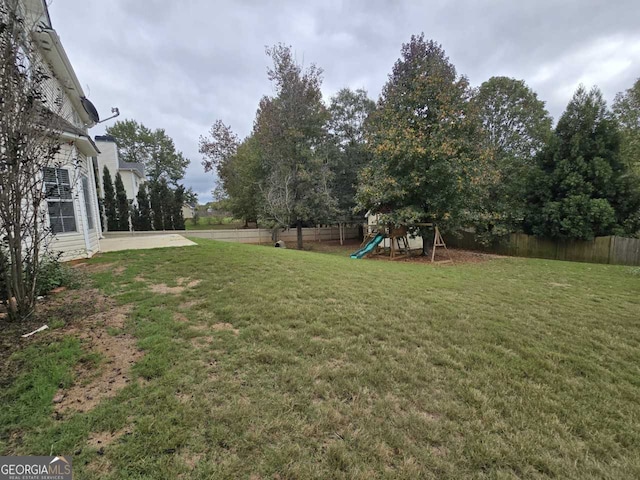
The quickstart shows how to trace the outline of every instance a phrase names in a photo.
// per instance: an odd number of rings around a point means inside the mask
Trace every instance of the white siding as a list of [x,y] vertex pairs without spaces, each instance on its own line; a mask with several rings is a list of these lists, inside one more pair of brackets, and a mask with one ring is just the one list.
[[[62,259],[67,260],[90,257],[99,250],[98,229],[98,219],[94,219],[94,228],[88,230],[89,249],[87,245],[84,232],[85,224],[87,220],[85,206],[83,198],[81,177],[88,174],[88,159],[73,146],[63,145],[55,161],[60,163],[60,168],[64,168],[69,170],[71,180],[74,210],[76,223],[76,232],[60,233],[55,235],[49,247],[52,252],[62,252]],[[89,198],[92,207],[96,199]],[[74,165],[74,159],[78,159],[78,166]]]
[[101,153],[98,156],[98,173],[99,177],[98,181],[101,187],[103,187],[103,170],[105,165],[110,172],[115,189],[115,179],[117,172],[121,175],[127,198],[137,204],[136,197],[139,190],[140,184],[145,182],[145,178],[141,178],[131,170],[119,169],[119,159],[117,147],[115,143],[110,141],[97,141],[97,146]]

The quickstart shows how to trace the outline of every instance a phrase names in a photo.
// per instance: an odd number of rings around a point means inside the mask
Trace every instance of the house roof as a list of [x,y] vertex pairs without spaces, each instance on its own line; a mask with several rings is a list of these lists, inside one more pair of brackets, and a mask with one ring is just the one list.
[[[118,169],[131,171],[136,174],[141,178],[145,178],[144,164],[137,162],[127,162],[122,160],[118,154]],[[96,135],[95,138],[96,142],[107,142],[116,144],[116,141],[114,137],[110,135]]]
[[118,170],[128,170],[132,171],[137,174],[142,178],[145,178],[144,166],[142,163],[132,162],[126,162],[118,158]]
[[92,156],[96,155],[100,152],[96,144],[86,132],[86,131],[76,126],[61,116],[46,108],[41,110],[40,114],[42,123],[44,127],[60,133],[61,137],[76,142],[79,150],[84,154],[88,156]]
[[96,141],[107,142],[116,143],[115,139],[113,136],[109,135],[97,135],[94,137]]

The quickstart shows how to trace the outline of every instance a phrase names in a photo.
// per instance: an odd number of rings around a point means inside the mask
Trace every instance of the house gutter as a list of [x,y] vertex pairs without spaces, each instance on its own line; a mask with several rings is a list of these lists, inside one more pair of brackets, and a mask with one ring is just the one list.
[[89,137],[79,135],[68,132],[61,132],[60,137],[61,139],[70,141],[75,143],[79,151],[85,155],[89,157],[96,156],[100,153],[96,146]]

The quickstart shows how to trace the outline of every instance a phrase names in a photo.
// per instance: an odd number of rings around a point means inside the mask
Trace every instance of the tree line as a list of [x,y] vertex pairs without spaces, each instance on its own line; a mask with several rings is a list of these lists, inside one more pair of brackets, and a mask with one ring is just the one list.
[[138,163],[144,166],[147,181],[141,184],[136,196],[136,202],[129,202],[120,173],[116,172],[115,183],[106,165],[103,170],[103,211],[108,231],[185,230],[185,225],[182,210],[184,203],[197,203],[197,196],[190,188],[186,189],[179,181],[183,178],[189,162],[182,153],[176,150],[174,142],[163,129],[152,130],[134,120],[117,121],[106,129],[107,134],[113,138],[117,144],[119,157],[125,162]]
[[426,236],[428,228],[419,224],[437,224],[445,232],[471,227],[480,239],[490,242],[516,231],[559,239],[587,239],[602,235],[637,235],[640,228],[640,79],[630,89],[617,95],[610,111],[599,88],[578,88],[555,126],[545,104],[523,80],[494,76],[474,89],[465,75],[459,75],[440,44],[416,34],[403,47],[377,102],[370,100],[364,90],[341,89],[326,105],[321,96],[322,70],[313,64],[306,69],[296,62],[291,47],[280,44],[266,50],[274,65],[266,72],[273,85],[273,94],[264,96],[259,102],[252,132],[242,140],[219,119],[198,143],[205,171],[215,171],[219,180],[216,193],[236,216],[266,225],[298,228],[298,248],[302,246],[301,227],[307,224],[361,221],[366,211],[380,214],[383,222],[413,226],[413,231]]

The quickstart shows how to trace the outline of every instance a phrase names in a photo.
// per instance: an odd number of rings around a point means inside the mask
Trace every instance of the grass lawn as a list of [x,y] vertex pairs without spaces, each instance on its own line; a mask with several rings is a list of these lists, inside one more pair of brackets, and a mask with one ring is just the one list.
[[[100,314],[83,337],[83,319],[57,321],[58,328],[39,334],[11,359],[21,372],[0,391],[0,454],[72,454],[76,479],[350,478],[640,478],[640,269],[636,268],[527,259],[501,259],[465,265],[446,266],[349,259],[335,251],[330,254],[197,240],[199,246],[105,254],[89,262],[90,278],[111,310]],[[54,396],[85,388],[89,391],[135,348],[136,358],[124,384],[88,410],[79,412],[81,401],[58,414]],[[110,350],[88,351],[87,344],[97,338],[122,342],[117,358],[109,360]],[[91,299],[92,291],[65,293]]]

